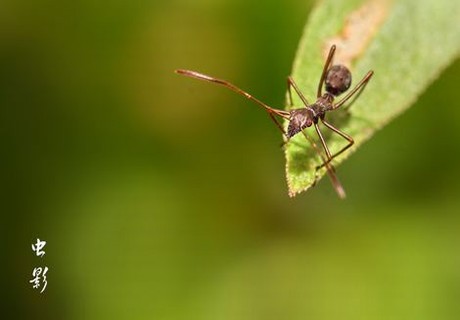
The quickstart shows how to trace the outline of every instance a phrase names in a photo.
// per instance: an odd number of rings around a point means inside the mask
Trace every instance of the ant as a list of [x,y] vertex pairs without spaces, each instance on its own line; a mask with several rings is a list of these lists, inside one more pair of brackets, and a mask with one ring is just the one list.
[[[263,107],[273,121],[286,138],[283,144],[288,142],[295,135],[301,132],[311,144],[324,163],[316,167],[316,172],[325,166],[335,189],[340,198],[345,198],[345,192],[341,184],[335,174],[335,169],[331,163],[333,159],[351,147],[354,143],[353,138],[325,120],[326,112],[338,109],[361,89],[366,85],[373,75],[373,70],[369,71],[355,87],[346,95],[337,102],[333,102],[335,98],[349,89],[351,85],[352,75],[348,68],[343,65],[331,65],[336,50],[336,46],[332,45],[325,63],[320,79],[317,91],[317,99],[315,103],[310,104],[298,87],[292,77],[287,77],[288,97],[288,103],[292,108],[293,104],[291,88],[293,88],[301,100],[304,106],[300,108],[296,108],[286,111],[272,108],[243,90],[226,81],[209,76],[194,71],[178,69],[175,72],[182,75],[219,84],[253,101]],[[348,141],[348,144],[334,154],[331,154],[319,126],[320,121],[324,126]],[[304,129],[313,125],[326,155],[326,159],[322,156],[320,151],[313,140],[304,132]],[[278,116],[288,121],[287,133],[275,116]],[[326,91],[323,93],[323,83]]]

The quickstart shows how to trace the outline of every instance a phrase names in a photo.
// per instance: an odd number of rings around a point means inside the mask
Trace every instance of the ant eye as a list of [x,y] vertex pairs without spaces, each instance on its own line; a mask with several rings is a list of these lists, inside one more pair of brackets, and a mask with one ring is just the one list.
[[327,92],[335,96],[339,95],[344,92],[350,87],[352,78],[351,73],[345,66],[341,65],[335,65],[330,68],[327,72],[325,83],[325,87]]

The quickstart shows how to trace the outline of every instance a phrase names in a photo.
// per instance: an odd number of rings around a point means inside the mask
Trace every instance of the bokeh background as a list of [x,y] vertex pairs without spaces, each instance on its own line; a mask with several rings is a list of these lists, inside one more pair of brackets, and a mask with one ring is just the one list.
[[[122,1],[1,0],[0,5],[0,121],[2,201],[1,210],[1,312],[4,319],[432,319],[457,319],[460,312],[460,169],[460,110],[458,102],[459,61],[448,68],[411,109],[388,125],[337,169],[349,196],[340,202],[327,179],[323,179],[315,188],[291,200],[287,195],[280,135],[265,113],[244,99],[224,89],[173,74],[175,68],[190,68],[231,80],[270,105],[283,107],[286,82],[302,29],[313,3],[303,0],[272,1],[222,0]],[[42,295],[28,284],[34,267],[48,265],[48,287]],[[39,238],[47,241],[44,258],[36,257],[29,246]]]

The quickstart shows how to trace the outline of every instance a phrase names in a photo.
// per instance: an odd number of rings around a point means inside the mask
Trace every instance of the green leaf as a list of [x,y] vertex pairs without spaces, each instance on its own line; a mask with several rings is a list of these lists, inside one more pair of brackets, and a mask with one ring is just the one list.
[[[460,53],[460,38],[458,21],[460,16],[460,1],[443,0],[369,1],[350,0],[346,1],[322,0],[313,10],[302,36],[293,66],[292,76],[310,103],[315,102],[318,83],[328,50],[333,43],[337,44],[337,51],[333,63],[346,65],[352,70],[354,86],[369,70],[374,70],[375,74],[360,95],[349,108],[341,108],[326,115],[328,121],[353,137],[355,141],[354,146],[332,161],[335,167],[378,130],[414,103],[418,97]],[[299,133],[286,146],[286,172],[290,197],[310,188],[318,179],[326,173],[326,169],[315,170],[323,162],[309,142]],[[323,126],[320,126],[331,152],[337,152],[348,142]],[[294,107],[287,106],[288,109],[303,107],[300,99],[294,94]],[[313,128],[308,128],[304,131],[317,141],[316,133]]]

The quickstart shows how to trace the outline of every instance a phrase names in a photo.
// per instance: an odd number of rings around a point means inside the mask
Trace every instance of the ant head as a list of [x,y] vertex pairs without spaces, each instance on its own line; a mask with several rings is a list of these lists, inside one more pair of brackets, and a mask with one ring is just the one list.
[[326,91],[334,96],[337,96],[346,91],[350,87],[351,83],[352,77],[351,73],[348,68],[342,65],[333,65],[327,72],[325,80],[325,87]]

